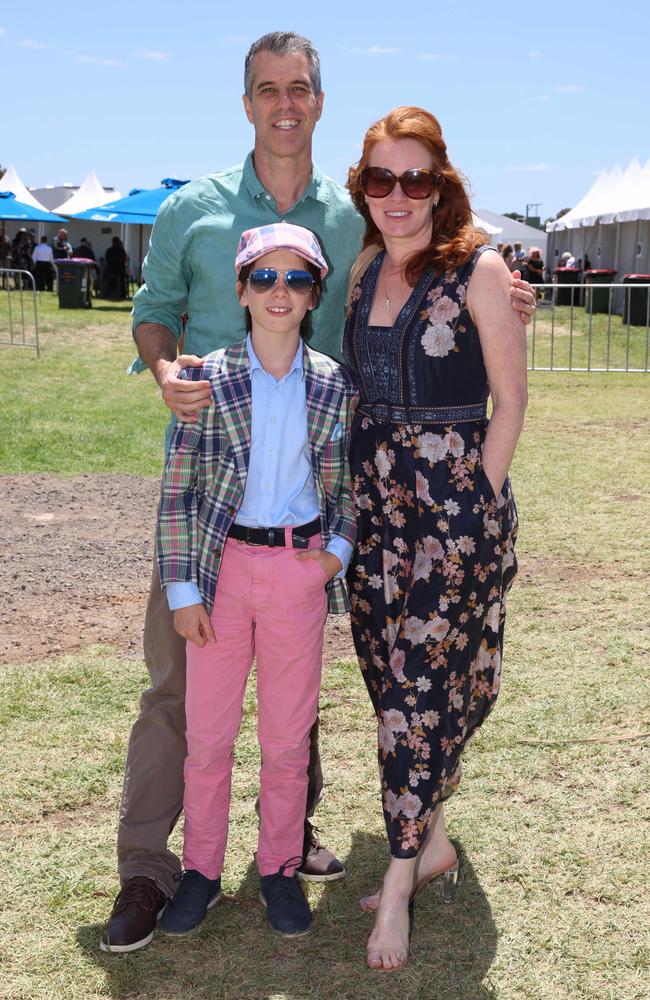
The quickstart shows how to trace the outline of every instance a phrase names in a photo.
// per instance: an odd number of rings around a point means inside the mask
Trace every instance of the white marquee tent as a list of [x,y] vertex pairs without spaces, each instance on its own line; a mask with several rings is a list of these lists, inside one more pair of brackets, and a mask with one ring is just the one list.
[[53,210],[58,214],[62,214],[68,216],[115,200],[121,197],[121,192],[113,190],[105,190],[99,181],[95,172],[91,170],[79,188]]
[[498,241],[493,239],[493,246],[498,242],[508,244],[521,243],[524,250],[532,246],[536,246],[540,248],[544,261],[546,252],[547,238],[546,232],[504,216],[485,209],[478,209],[479,215],[497,229],[499,236]]
[[0,190],[13,192],[17,200],[44,211],[50,211],[46,207],[39,202],[30,192],[24,184],[13,166],[9,166],[0,180]]
[[590,189],[573,209],[547,226],[550,259],[557,267],[557,261],[562,252],[569,249],[578,260],[588,258],[593,268],[613,268],[617,273],[615,280],[620,281],[626,273],[650,273],[650,159],[643,168],[635,158],[624,172],[617,163],[610,172],[602,171]]

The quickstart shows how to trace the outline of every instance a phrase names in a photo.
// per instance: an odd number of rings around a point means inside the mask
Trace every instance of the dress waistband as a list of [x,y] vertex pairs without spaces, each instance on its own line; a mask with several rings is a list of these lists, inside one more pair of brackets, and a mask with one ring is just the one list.
[[369,417],[375,422],[381,424],[393,423],[416,424],[430,423],[437,424],[484,421],[487,416],[487,402],[482,402],[443,407],[423,407],[417,406],[405,407],[388,403],[374,403],[360,402],[356,412],[364,416]]

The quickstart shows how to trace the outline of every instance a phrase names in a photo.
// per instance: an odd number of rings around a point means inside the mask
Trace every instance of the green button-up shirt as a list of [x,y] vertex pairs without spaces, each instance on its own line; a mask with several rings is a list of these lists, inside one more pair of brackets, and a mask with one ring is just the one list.
[[[190,182],[168,198],[161,207],[152,232],[150,245],[143,267],[144,284],[136,293],[133,304],[133,327],[142,322],[162,324],[180,338],[182,313],[188,313],[184,352],[202,356],[246,337],[244,311],[236,298],[234,262],[238,243],[243,230],[283,220],[309,228],[318,237],[330,270],[324,282],[321,300],[312,314],[311,347],[338,359],[341,355],[341,342],[349,271],[359,251],[364,225],[345,190],[313,165],[311,181],[299,202],[281,216],[273,197],[258,180],[250,153],[244,164]],[[130,370],[139,371],[145,367],[139,358]]]

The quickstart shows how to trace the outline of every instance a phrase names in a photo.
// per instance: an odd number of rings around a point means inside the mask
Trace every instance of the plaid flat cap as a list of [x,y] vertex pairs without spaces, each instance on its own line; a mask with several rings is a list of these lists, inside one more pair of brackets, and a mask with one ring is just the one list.
[[284,222],[279,222],[251,229],[243,232],[239,242],[235,264],[235,269],[238,276],[243,266],[253,262],[271,251],[278,249],[289,249],[317,267],[320,271],[320,277],[324,278],[328,270],[319,242],[311,231],[303,227]]

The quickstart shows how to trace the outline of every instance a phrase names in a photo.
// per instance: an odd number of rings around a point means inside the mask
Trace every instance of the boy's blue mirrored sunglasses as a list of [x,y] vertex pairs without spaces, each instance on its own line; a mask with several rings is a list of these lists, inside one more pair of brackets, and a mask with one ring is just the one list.
[[290,290],[299,294],[306,294],[310,292],[314,284],[314,278],[309,272],[297,269],[292,269],[282,272],[272,268],[262,268],[251,271],[248,279],[250,286],[254,292],[261,293],[271,290],[277,283],[282,273],[285,285]]

